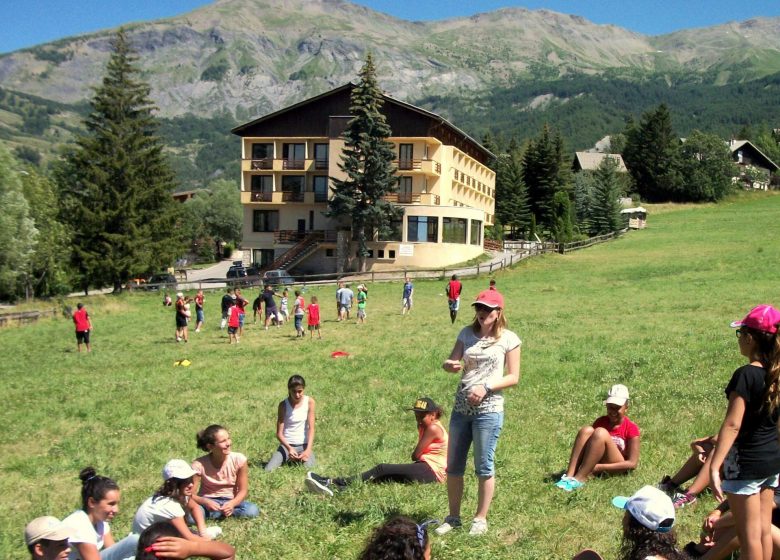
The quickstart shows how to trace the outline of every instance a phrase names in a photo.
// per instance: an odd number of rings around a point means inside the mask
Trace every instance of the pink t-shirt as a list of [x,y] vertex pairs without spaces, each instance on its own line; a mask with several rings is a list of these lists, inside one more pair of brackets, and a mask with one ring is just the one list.
[[628,440],[640,436],[640,431],[637,425],[624,416],[623,421],[613,429],[608,416],[601,416],[592,424],[593,428],[603,428],[609,431],[611,437],[620,451],[625,456],[626,444]]
[[197,495],[204,497],[224,497],[230,499],[235,496],[237,489],[238,470],[248,463],[245,455],[235,452],[231,452],[218,471],[214,466],[209,455],[198,458],[192,463],[192,467],[201,478],[200,488]]

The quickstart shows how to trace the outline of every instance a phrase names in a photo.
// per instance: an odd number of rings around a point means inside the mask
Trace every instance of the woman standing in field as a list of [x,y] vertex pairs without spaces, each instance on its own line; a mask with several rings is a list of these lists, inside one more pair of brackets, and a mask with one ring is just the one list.
[[470,535],[481,535],[487,532],[487,516],[494,492],[494,456],[504,417],[504,406],[502,390],[517,384],[520,376],[520,339],[514,332],[507,330],[503,296],[497,290],[485,290],[478,295],[473,305],[476,313],[473,323],[461,330],[449,357],[442,365],[446,371],[460,374],[461,378],[456,391],[454,408],[450,421],[450,441],[447,459],[447,483],[449,514],[442,525],[436,529],[437,534],[444,534],[461,525],[460,512],[464,486],[463,478],[469,449],[473,441],[475,470],[478,478],[478,506],[470,531]]
[[131,535],[116,543],[108,523],[119,512],[120,490],[116,482],[107,477],[97,475],[93,467],[85,467],[78,476],[82,482],[81,496],[83,508],[73,513],[63,520],[64,524],[71,528],[71,535],[68,539],[72,549],[69,556],[70,560],[117,560],[134,557],[138,535]]
[[193,478],[194,484],[200,490],[191,498],[203,508],[205,519],[218,519],[226,517],[258,517],[259,509],[254,503],[244,500],[248,494],[248,464],[246,456],[231,450],[232,444],[229,432],[221,425],[211,425],[196,435],[197,447],[209,453],[193,461],[192,467],[196,473]]
[[[740,351],[750,362],[735,371],[725,391],[729,401],[726,416],[720,429],[710,468],[711,485],[715,498],[720,501],[726,493],[735,521],[743,560],[772,559],[771,519],[774,489],[778,484],[778,474],[780,470],[780,447],[777,430],[780,413],[780,339],[777,334],[780,323],[780,311],[768,305],[761,305],[751,310],[743,320],[732,322],[731,327],[739,327],[736,332]],[[721,481],[721,465],[723,469],[723,481]]]

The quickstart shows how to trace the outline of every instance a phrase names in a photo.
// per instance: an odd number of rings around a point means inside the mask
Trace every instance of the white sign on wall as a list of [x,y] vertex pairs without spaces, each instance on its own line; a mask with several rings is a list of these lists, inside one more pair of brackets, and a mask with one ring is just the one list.
[[399,244],[399,256],[413,257],[414,253],[414,245],[410,244]]

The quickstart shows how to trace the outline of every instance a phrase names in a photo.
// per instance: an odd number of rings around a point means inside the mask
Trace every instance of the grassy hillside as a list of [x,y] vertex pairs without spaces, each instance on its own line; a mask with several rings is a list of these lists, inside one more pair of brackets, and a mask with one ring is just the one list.
[[[101,296],[84,300],[95,323],[92,355],[76,354],[71,321],[61,318],[0,331],[0,345],[8,355],[0,364],[5,399],[0,418],[8,433],[0,445],[0,493],[15,501],[0,512],[0,557],[25,559],[20,533],[25,522],[38,514],[64,516],[78,507],[78,470],[88,464],[117,479],[122,488],[122,510],[113,525],[118,536],[128,532],[135,508],[158,487],[160,468],[170,457],[195,458],[194,432],[215,421],[231,428],[235,449],[250,456],[250,497],[264,510],[259,520],[223,522],[224,539],[236,545],[241,558],[355,558],[370,530],[391,513],[403,512],[419,519],[446,515],[446,493],[443,486],[358,486],[330,500],[305,493],[302,468],[283,468],[267,476],[259,465],[274,451],[275,404],[284,396],[287,377],[302,372],[318,405],[316,453],[322,474],[352,474],[381,462],[407,461],[417,435],[411,413],[402,411],[420,394],[430,395],[450,410],[456,379],[439,368],[460,329],[471,318],[465,309],[455,327],[449,324],[441,281],[415,284],[415,306],[411,318],[399,316],[400,284],[370,285],[367,326],[334,322],[332,287],[307,290],[323,301],[323,341],[295,340],[291,327],[265,332],[250,323],[240,345],[231,347],[217,327],[219,293],[207,295],[207,327],[186,345],[173,343],[173,312],[152,295]],[[778,301],[776,265],[780,258],[776,227],[780,195],[738,196],[717,206],[651,208],[648,229],[577,253],[536,258],[496,277],[506,297],[511,328],[524,339],[521,385],[507,392],[506,420],[497,455],[498,484],[487,538],[471,539],[464,533],[432,538],[434,559],[568,558],[581,547],[592,546],[609,558],[615,556],[622,515],[609,504],[613,495],[629,493],[674,471],[687,456],[690,439],[716,431],[725,409],[724,385],[741,360],[729,321],[742,317],[753,304]],[[641,465],[631,475],[593,480],[575,494],[563,494],[547,478],[564,467],[575,430],[601,413],[605,390],[617,381],[629,385],[633,399],[629,416],[643,428]],[[714,501],[709,496],[680,512],[679,539],[684,543],[698,535],[700,520]],[[476,482],[468,473],[464,514],[474,511]],[[484,277],[464,281],[466,301],[488,284]],[[194,362],[190,368],[173,367],[174,360],[186,357]],[[350,359],[330,359],[333,350],[349,351]]]

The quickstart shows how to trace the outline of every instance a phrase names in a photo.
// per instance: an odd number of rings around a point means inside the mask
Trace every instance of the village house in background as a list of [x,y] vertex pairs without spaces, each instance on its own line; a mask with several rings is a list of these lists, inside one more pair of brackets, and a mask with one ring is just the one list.
[[572,163],[572,169],[574,172],[585,171],[596,171],[604,158],[609,157],[617,162],[617,166],[616,171],[622,173],[627,173],[628,171],[622,158],[621,154],[615,154],[590,151],[581,151],[576,153]]
[[734,161],[739,169],[739,175],[732,179],[734,183],[742,182],[746,189],[768,190],[770,186],[777,189],[778,184],[773,184],[772,178],[776,178],[779,169],[778,165],[774,162],[752,143],[747,140],[731,140],[728,145]]
[[[349,225],[326,216],[331,190],[330,177],[345,178],[339,166],[344,145],[342,133],[351,117],[349,112],[352,83],[338,88],[237,127],[232,132],[242,138],[241,202],[244,208],[243,248],[245,262],[255,264],[264,270],[284,268],[302,274],[330,273],[355,270],[357,262],[354,246],[350,249]],[[486,166],[493,155],[476,141],[440,116],[385,95],[382,111],[391,129],[399,181],[397,192],[387,198],[404,209],[403,219],[393,225],[391,235],[370,240],[366,269],[375,271],[416,267],[443,267],[478,257],[483,253],[484,227],[493,225],[495,208],[495,173]]]

